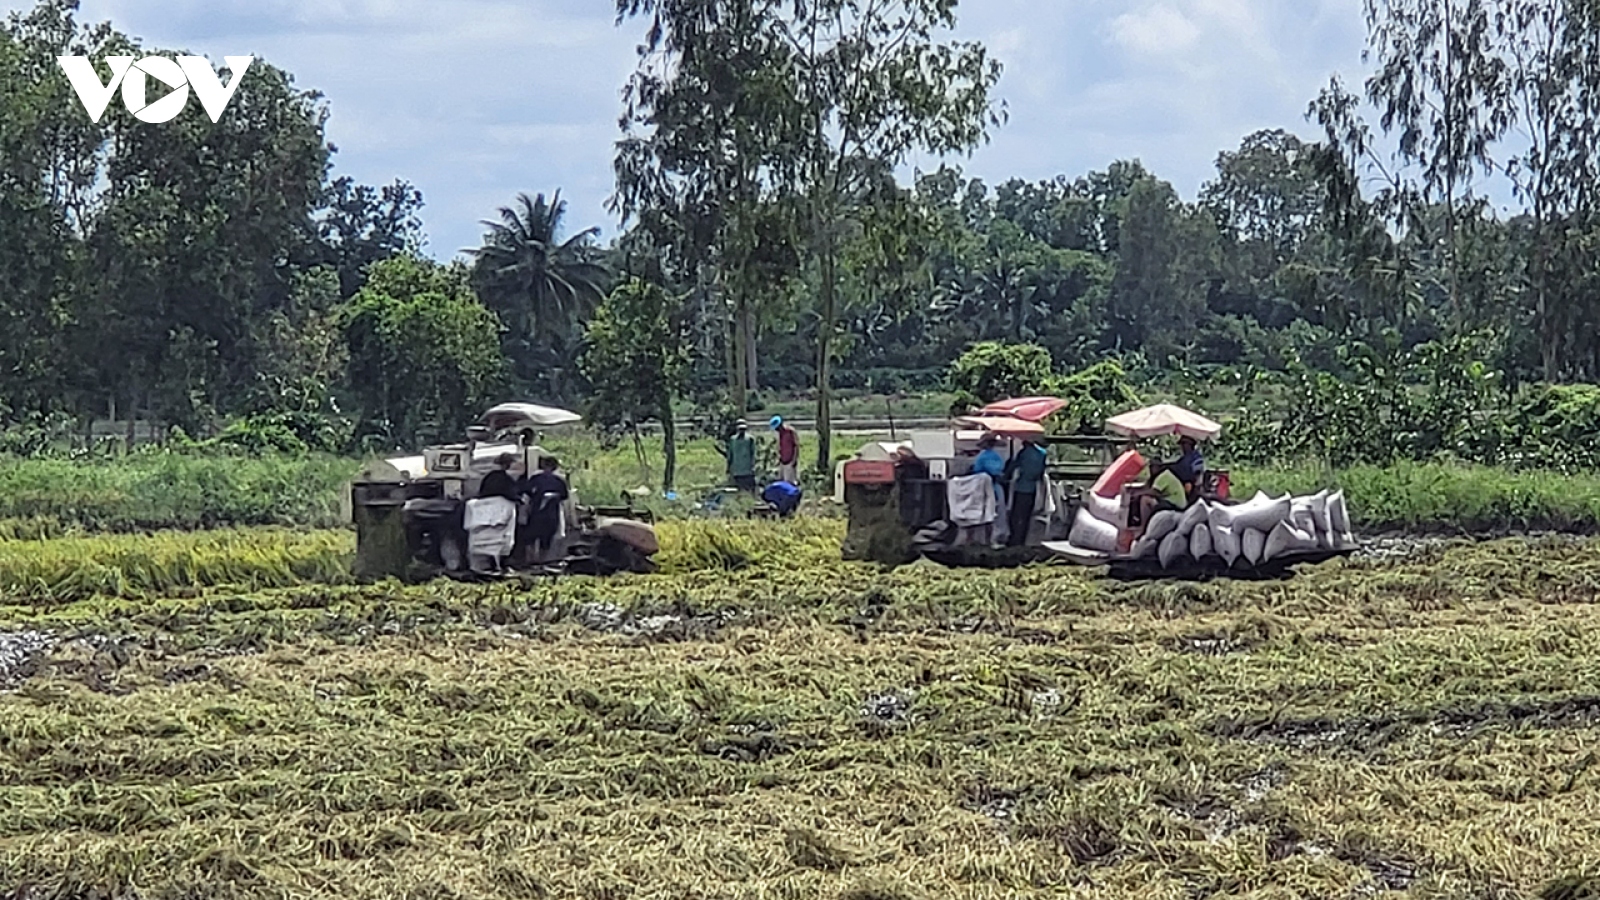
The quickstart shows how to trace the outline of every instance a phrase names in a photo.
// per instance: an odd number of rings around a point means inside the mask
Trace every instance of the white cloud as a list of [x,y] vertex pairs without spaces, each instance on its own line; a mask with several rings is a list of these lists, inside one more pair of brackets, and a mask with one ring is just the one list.
[[1201,34],[1201,28],[1185,13],[1169,5],[1161,4],[1136,12],[1126,13],[1111,20],[1110,29],[1113,40],[1125,49],[1135,53],[1151,56],[1164,56],[1188,50],[1195,45]]

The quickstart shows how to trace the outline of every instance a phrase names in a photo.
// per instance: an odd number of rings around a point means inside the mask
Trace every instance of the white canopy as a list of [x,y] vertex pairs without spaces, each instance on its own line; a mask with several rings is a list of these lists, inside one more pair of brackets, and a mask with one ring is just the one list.
[[578,414],[567,410],[528,403],[513,402],[502,404],[491,409],[483,415],[482,424],[496,431],[522,427],[549,427],[580,422],[583,418]]
[[1106,421],[1108,429],[1120,434],[1138,438],[1147,438],[1168,435],[1182,435],[1198,440],[1209,440],[1220,434],[1221,425],[1199,414],[1180,407],[1168,404],[1159,404],[1113,417]]

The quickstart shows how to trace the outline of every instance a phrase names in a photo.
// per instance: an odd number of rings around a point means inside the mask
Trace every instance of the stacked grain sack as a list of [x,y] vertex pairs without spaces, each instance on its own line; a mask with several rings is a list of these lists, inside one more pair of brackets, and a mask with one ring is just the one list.
[[1092,491],[1084,492],[1082,504],[1069,534],[1069,543],[1078,548],[1104,553],[1111,553],[1116,550],[1118,539],[1125,518],[1121,496],[1110,498],[1103,497]]
[[[1182,512],[1164,511],[1152,516],[1142,537],[1135,542],[1130,553],[1137,558],[1157,557],[1164,567],[1170,567],[1184,557],[1196,560],[1219,556],[1230,568],[1242,557],[1251,567],[1285,555],[1322,550],[1341,550],[1355,546],[1343,492],[1323,492],[1310,497],[1296,498],[1289,497],[1271,498],[1261,492],[1248,502],[1233,506],[1197,502]],[[1083,536],[1104,544],[1103,534],[1085,527]],[[1079,543],[1079,529],[1075,527],[1072,544],[1089,549],[1102,549]],[[1111,534],[1110,545],[1115,547],[1115,533]]]

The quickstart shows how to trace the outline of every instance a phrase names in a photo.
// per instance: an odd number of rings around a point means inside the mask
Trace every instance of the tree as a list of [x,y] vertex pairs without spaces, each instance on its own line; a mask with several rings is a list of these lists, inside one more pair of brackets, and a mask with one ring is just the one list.
[[965,413],[976,407],[1006,399],[1036,396],[1049,392],[1053,384],[1052,361],[1048,351],[1036,345],[983,342],[973,346],[950,365],[947,384],[955,397],[952,412],[956,414]]
[[664,458],[663,491],[672,491],[676,481],[676,437],[673,401],[684,391],[689,359],[681,303],[671,297],[659,286],[635,278],[615,289],[597,311],[588,328],[581,366],[592,387],[588,405],[591,421],[605,428],[629,427],[637,435],[638,424],[653,419],[662,425]]
[[[625,142],[619,153],[619,172],[630,193],[675,209],[691,208],[684,198],[703,198],[736,210],[762,199],[799,198],[818,287],[816,365],[819,471],[831,471],[830,376],[841,309],[839,255],[858,207],[913,148],[938,154],[966,151],[985,140],[988,125],[1000,121],[989,95],[1000,70],[979,44],[934,44],[933,32],[954,26],[954,4],[946,0],[823,0],[792,4],[775,0],[618,0],[619,20],[648,14],[653,20],[645,49],[658,57],[630,88],[629,119],[714,143],[691,146],[697,164],[683,191],[660,189],[665,180],[658,145]],[[726,250],[724,222],[703,222],[716,250]],[[733,136],[714,130],[737,122]],[[691,117],[701,130],[681,127]]]
[[467,268],[458,264],[445,267],[424,259],[402,256],[376,263],[370,270],[366,286],[341,309],[340,319],[348,346],[350,391],[362,406],[361,434],[395,446],[459,437],[482,412],[500,386],[506,363],[499,350],[500,322],[472,295]]
[[381,188],[358,184],[347,176],[334,179],[325,187],[316,226],[316,263],[332,266],[338,277],[341,297],[349,298],[359,289],[369,266],[376,262],[400,254],[421,252],[422,228],[418,213],[423,204],[421,192],[400,178]]
[[482,246],[466,252],[474,258],[473,282],[486,305],[497,313],[507,326],[505,350],[513,362],[518,379],[525,384],[539,384],[561,396],[567,386],[560,377],[574,348],[571,338],[603,297],[609,276],[592,242],[599,228],[590,228],[563,240],[562,223],[567,207],[558,192],[550,199],[519,194],[514,206],[500,208],[500,222],[488,221]]
[[1494,0],[1365,0],[1369,46],[1363,60],[1376,56],[1376,71],[1366,82],[1366,98],[1381,111],[1380,122],[1385,132],[1397,132],[1400,158],[1420,169],[1421,196],[1445,207],[1443,253],[1452,313],[1459,314],[1460,281],[1455,233],[1464,204],[1472,199],[1472,178],[1491,169],[1491,148],[1512,126],[1508,65],[1492,50]]
[[1206,312],[1208,291],[1217,271],[1217,240],[1213,221],[1181,203],[1171,185],[1150,177],[1135,183],[1125,201],[1117,247],[1118,269],[1113,281],[1113,333],[1124,349],[1141,348],[1161,362],[1180,352],[1192,341]]
[[639,68],[626,86],[622,136],[616,157],[617,191],[612,203],[625,220],[651,232],[656,243],[673,251],[679,279],[694,286],[693,306],[708,337],[713,332],[722,346],[728,388],[736,409],[746,409],[746,395],[757,383],[756,347],[761,315],[800,271],[803,221],[793,174],[806,123],[793,87],[789,50],[773,26],[779,21],[776,0],[617,0],[618,23],[632,16],[653,15],[652,28],[639,49]]

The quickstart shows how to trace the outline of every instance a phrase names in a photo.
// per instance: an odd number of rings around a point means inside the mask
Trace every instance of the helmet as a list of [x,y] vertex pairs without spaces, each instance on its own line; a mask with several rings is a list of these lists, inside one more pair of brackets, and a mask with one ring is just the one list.
[[773,416],[770,421],[770,427],[774,430],[778,429],[783,424],[783,420],[781,416]]

